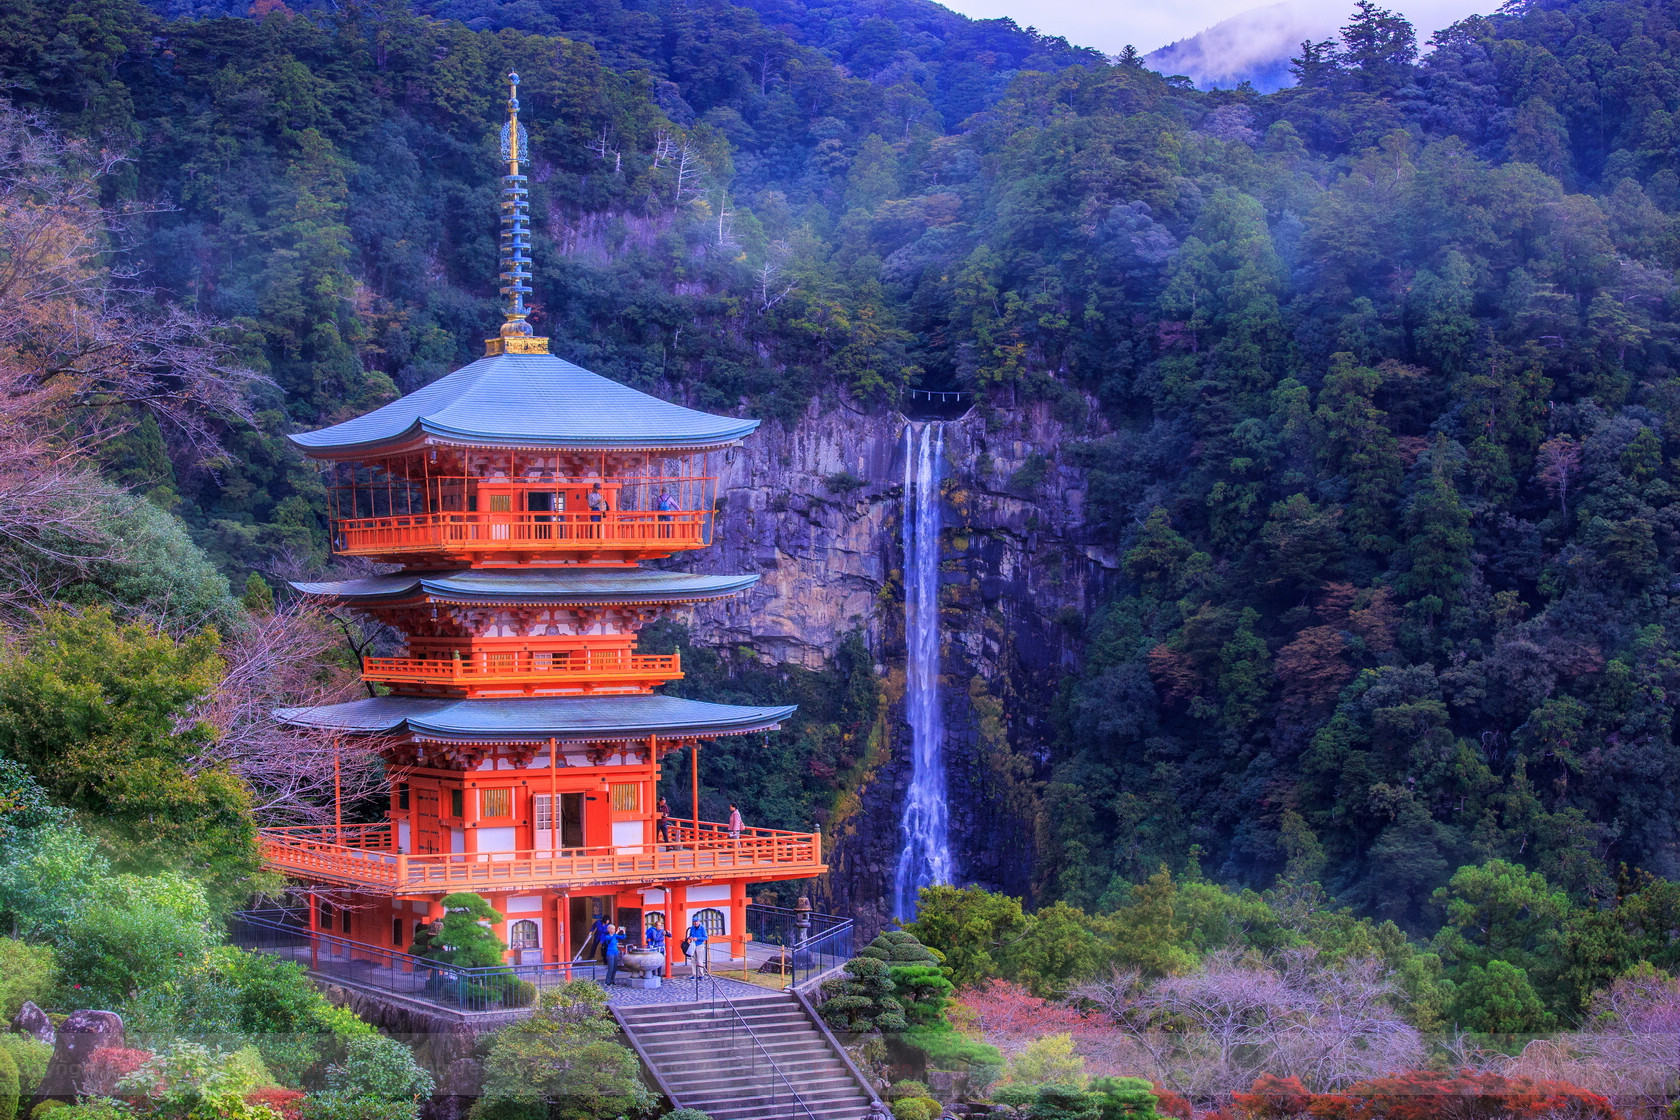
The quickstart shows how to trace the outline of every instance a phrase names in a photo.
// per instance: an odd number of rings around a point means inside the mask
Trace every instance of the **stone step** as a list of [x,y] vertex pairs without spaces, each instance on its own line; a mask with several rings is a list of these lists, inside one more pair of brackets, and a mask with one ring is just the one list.
[[[678,1027],[688,1025],[697,1026],[709,1023],[735,1021],[737,1016],[729,1014],[727,1010],[719,1011],[695,1012],[675,1008],[645,1015],[623,1016],[624,1021],[636,1026]],[[796,1006],[776,1005],[768,1007],[742,1009],[738,1019],[754,1023],[762,1022],[805,1021],[803,1010]]]
[[685,1101],[686,1106],[700,1109],[716,1120],[817,1120],[850,1120],[868,1115],[868,1100],[860,1094],[848,1100],[806,1100],[804,1108],[786,1098],[780,1101],[768,1099],[750,1101],[710,1103]]
[[796,1035],[784,1032],[757,1032],[754,1036],[744,1033],[721,1032],[711,1035],[691,1033],[678,1038],[663,1036],[647,1036],[638,1031],[638,1037],[648,1039],[644,1044],[648,1052],[679,1057],[686,1053],[701,1054],[720,1050],[753,1049],[763,1048],[771,1051],[807,1048],[827,1050],[824,1039],[813,1031],[805,1032]]
[[663,1062],[686,1063],[715,1059],[722,1056],[752,1053],[767,1053],[779,1061],[784,1055],[790,1059],[808,1056],[836,1057],[816,1040],[761,1039],[758,1045],[748,1038],[714,1040],[708,1044],[692,1040],[681,1043],[656,1042],[648,1043],[638,1036],[643,1050],[649,1057]]
[[[687,1080],[670,1080],[671,1084],[688,1100],[703,1097],[710,1099],[731,1099],[743,1097],[758,1091],[770,1091],[780,1081],[769,1071],[761,1071],[757,1077],[727,1077]],[[831,1075],[818,1078],[797,1077],[784,1071],[797,1092],[807,1100],[823,1094],[843,1096],[855,1095],[859,1092],[849,1076]]]
[[[732,1111],[747,1109],[760,1105],[778,1105],[791,1114],[800,1111],[793,1091],[785,1089],[779,1093],[762,1088],[750,1095],[739,1092],[699,1093],[683,1096],[684,1104],[711,1113],[723,1108]],[[867,1103],[860,1091],[854,1089],[847,1091],[824,1091],[800,1092],[797,1098],[820,1117],[824,1114],[823,1109],[830,1105],[842,1106],[859,1101]]]

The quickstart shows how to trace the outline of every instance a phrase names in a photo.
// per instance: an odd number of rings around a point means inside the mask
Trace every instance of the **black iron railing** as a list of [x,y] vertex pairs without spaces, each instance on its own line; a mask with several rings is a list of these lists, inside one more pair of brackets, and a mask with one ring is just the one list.
[[775,947],[778,951],[763,968],[774,967],[789,978],[789,987],[803,987],[851,958],[853,945],[853,919],[805,910],[755,904],[746,906],[747,928],[756,944]]
[[228,922],[229,942],[242,948],[273,954],[298,962],[314,972],[354,987],[393,994],[456,1011],[478,1013],[526,1009],[536,1004],[540,990],[576,979],[597,980],[602,967],[590,962],[560,962],[481,968],[458,968],[436,960],[372,946],[310,928],[298,911],[261,910],[236,913]]

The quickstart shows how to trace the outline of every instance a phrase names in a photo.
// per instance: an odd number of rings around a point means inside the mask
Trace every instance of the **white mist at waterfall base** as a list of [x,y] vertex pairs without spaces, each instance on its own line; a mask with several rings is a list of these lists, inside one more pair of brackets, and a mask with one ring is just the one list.
[[901,821],[901,846],[894,887],[894,915],[905,922],[915,919],[918,893],[924,886],[951,883],[955,870],[949,847],[947,790],[943,756],[944,725],[940,696],[939,576],[941,515],[940,472],[943,455],[943,423],[931,422],[907,426],[904,486],[903,536],[906,640],[908,649],[905,706],[911,733],[912,769]]

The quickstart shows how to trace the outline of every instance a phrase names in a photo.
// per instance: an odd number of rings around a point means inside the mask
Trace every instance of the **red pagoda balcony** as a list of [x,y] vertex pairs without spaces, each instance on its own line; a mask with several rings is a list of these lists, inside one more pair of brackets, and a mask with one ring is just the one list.
[[610,510],[600,513],[445,512],[347,519],[335,522],[335,551],[343,555],[376,556],[431,555],[459,561],[485,556],[522,560],[553,556],[574,560],[602,554],[654,557],[705,546],[710,513],[702,511],[655,512]]
[[567,889],[626,883],[740,878],[755,881],[812,877],[824,873],[819,834],[750,828],[732,840],[725,825],[701,822],[699,828],[671,823],[669,842],[575,849],[410,855],[397,851],[389,824],[262,829],[260,835],[264,866],[270,870],[316,882],[337,883],[376,893],[398,895],[460,889],[490,890]]
[[644,692],[682,676],[680,655],[637,655],[621,648],[542,651],[475,652],[463,659],[363,658],[363,679],[400,687],[401,691],[437,692],[455,695],[582,695]]

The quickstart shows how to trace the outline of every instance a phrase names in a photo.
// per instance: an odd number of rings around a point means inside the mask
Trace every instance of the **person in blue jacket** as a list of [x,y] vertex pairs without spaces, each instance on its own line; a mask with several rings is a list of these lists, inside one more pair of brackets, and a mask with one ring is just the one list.
[[591,935],[594,947],[593,955],[596,960],[605,961],[605,942],[613,927],[604,915],[596,918],[591,928]]
[[697,915],[687,933],[688,951],[692,976],[709,975],[709,951],[707,930]]
[[606,986],[614,986],[622,954],[622,946],[625,936],[623,927],[611,926],[603,939],[603,944],[606,966]]

